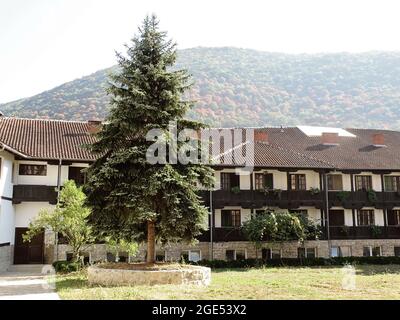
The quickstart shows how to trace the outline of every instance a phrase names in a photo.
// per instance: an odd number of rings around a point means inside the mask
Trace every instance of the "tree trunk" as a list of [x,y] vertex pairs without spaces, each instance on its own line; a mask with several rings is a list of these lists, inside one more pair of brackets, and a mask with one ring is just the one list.
[[155,263],[155,222],[153,221],[148,221],[147,224],[147,262],[148,264],[152,264]]

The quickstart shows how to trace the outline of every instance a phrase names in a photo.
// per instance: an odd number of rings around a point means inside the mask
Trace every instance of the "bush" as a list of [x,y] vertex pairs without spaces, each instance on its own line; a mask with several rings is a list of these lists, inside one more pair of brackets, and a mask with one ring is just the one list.
[[81,264],[78,262],[61,261],[57,261],[52,264],[54,268],[57,273],[67,273],[79,271],[81,267]]
[[333,258],[314,258],[306,259],[290,258],[274,259],[270,260],[252,259],[228,261],[222,260],[204,260],[192,264],[204,266],[217,269],[220,268],[241,268],[264,267],[275,267],[298,266],[342,266],[347,264],[358,265],[356,264],[363,265],[373,264],[377,265],[396,264],[400,264],[400,257],[337,257]]

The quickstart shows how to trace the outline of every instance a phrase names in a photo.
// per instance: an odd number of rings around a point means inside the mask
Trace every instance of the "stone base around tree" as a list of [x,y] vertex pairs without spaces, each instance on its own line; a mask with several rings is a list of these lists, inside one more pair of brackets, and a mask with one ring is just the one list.
[[185,285],[208,286],[211,282],[211,269],[206,267],[187,265],[189,266],[179,266],[179,268],[162,270],[133,270],[95,266],[88,267],[88,282],[93,285],[116,286],[129,286],[152,285]]

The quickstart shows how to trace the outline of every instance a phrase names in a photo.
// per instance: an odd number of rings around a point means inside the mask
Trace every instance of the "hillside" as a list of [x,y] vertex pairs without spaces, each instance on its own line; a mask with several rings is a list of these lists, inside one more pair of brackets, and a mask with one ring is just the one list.
[[[197,101],[195,108],[189,112],[189,117],[200,120],[215,126],[295,125],[299,124],[400,129],[400,53],[376,52],[357,54],[340,53],[336,54],[300,55],[293,55],[232,48],[195,48],[179,51],[178,68],[187,68],[194,77],[195,85],[189,94],[189,98]],[[5,115],[33,118],[48,118],[82,120],[94,118],[104,118],[107,112],[107,97],[104,91],[107,81],[107,73],[113,69],[105,69],[83,78],[65,84],[36,96],[1,105],[0,109]]]

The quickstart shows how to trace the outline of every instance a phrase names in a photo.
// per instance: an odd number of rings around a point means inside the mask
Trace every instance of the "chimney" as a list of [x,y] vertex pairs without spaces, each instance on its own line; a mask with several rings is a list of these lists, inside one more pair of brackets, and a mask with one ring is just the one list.
[[101,129],[102,125],[102,121],[98,120],[89,120],[88,123],[88,133],[90,134],[94,134],[98,133]]
[[385,146],[385,143],[384,134],[380,133],[377,133],[372,135],[372,142],[373,146],[380,147]]
[[338,133],[328,132],[323,132],[321,136],[322,144],[325,145],[338,145],[339,143],[339,135]]
[[269,138],[268,133],[264,130],[256,129],[254,132],[254,141],[257,142],[263,143],[265,144],[269,144]]

